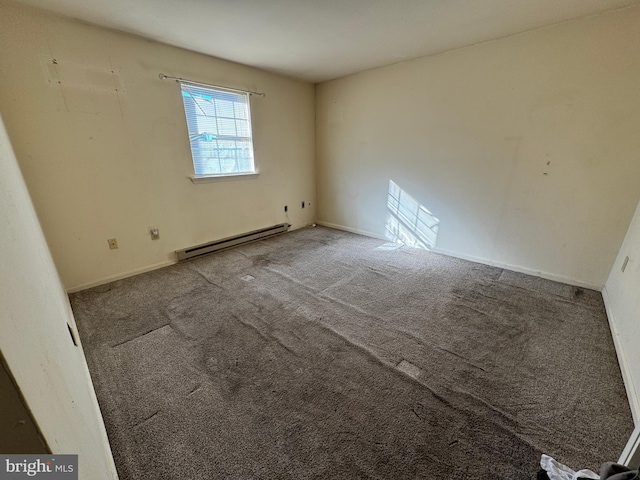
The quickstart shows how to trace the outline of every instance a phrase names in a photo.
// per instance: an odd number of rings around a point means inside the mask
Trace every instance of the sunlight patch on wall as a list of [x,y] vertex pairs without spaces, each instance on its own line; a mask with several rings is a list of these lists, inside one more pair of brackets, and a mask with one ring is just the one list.
[[435,247],[437,238],[439,221],[426,207],[422,205],[390,179],[388,194],[388,210],[386,226],[386,237],[394,242],[402,244],[407,246],[429,250]]

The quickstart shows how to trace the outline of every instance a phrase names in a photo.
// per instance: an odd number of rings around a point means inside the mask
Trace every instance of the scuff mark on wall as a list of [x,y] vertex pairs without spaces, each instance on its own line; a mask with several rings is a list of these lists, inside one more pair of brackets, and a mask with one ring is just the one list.
[[123,86],[120,72],[114,68],[109,57],[109,67],[91,65],[59,58],[53,54],[49,45],[49,54],[41,54],[40,59],[46,79],[49,84],[57,87],[63,100],[66,111],[72,113],[117,114],[123,117],[122,107],[119,96],[125,93]]

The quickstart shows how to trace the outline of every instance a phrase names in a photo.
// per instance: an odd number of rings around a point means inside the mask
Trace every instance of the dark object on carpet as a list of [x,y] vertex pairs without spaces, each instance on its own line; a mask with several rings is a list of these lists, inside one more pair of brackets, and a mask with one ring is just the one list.
[[548,475],[547,475],[546,471],[541,469],[538,473],[537,476],[537,480],[550,480]]
[[640,473],[637,469],[633,469],[617,464],[610,462],[606,462],[602,467],[600,473],[600,480],[640,480]]
[[633,426],[600,293],[339,231],[317,226],[73,294],[71,299],[121,480],[362,478],[495,479],[534,479],[542,451],[567,464],[591,468],[619,455]]

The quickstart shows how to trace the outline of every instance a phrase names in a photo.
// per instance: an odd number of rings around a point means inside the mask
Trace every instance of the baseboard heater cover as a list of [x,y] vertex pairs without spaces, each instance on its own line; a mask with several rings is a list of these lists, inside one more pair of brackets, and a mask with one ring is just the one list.
[[290,226],[287,222],[276,225],[233,236],[180,250],[176,251],[178,261],[186,260],[216,252],[222,250],[281,234],[286,232]]

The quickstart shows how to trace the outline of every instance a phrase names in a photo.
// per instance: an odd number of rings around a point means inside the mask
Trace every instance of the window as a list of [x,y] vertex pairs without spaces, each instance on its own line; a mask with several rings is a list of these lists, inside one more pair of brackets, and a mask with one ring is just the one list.
[[188,129],[194,169],[196,176],[221,176],[250,174],[255,173],[249,104],[249,93],[212,88],[181,82],[181,89]]

